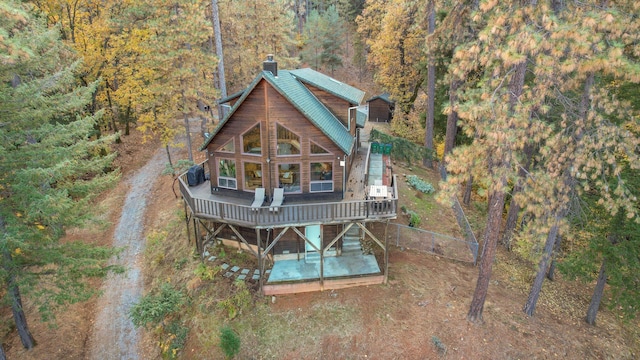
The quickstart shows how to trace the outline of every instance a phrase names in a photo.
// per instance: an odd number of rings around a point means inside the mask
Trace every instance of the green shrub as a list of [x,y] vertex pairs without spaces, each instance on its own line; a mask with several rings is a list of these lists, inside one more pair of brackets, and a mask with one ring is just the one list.
[[244,282],[240,280],[236,280],[234,283],[235,287],[235,293],[231,296],[225,299],[218,302],[218,307],[222,310],[226,311],[229,319],[233,319],[245,309],[249,307],[252,299],[251,294],[249,290]]
[[412,227],[417,227],[419,226],[421,222],[421,218],[420,217],[417,213],[413,211],[410,211],[408,212],[409,216],[409,226]]
[[435,190],[435,189],[431,184],[427,182],[415,175],[409,175],[408,174],[407,179],[408,184],[417,190],[423,193],[430,194],[436,191]]
[[156,295],[150,294],[144,295],[137,304],[134,304],[130,311],[130,316],[133,322],[136,327],[147,327],[148,324],[159,324],[168,316],[178,311],[180,307],[185,301],[186,298],[183,292],[174,288],[167,282],[161,285],[160,293]]
[[209,281],[213,280],[216,274],[220,272],[220,268],[216,267],[212,268],[201,262],[196,268],[193,273],[200,278],[200,279],[205,281]]
[[227,358],[231,358],[238,354],[240,350],[240,339],[238,335],[230,327],[226,326],[220,329],[220,346],[224,353]]
[[164,359],[177,359],[179,351],[183,348],[186,342],[189,329],[177,321],[172,321],[169,325],[164,328],[164,333],[165,331],[163,342],[162,340],[160,344],[162,355]]

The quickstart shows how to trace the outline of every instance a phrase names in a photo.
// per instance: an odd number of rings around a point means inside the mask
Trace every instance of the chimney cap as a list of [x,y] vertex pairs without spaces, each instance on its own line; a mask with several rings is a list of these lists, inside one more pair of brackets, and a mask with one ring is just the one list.
[[273,54],[268,54],[267,57],[267,61],[273,61]]

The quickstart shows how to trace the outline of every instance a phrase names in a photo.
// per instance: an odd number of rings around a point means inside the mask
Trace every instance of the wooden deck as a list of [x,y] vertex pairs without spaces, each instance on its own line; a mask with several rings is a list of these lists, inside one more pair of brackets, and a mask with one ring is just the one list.
[[213,220],[245,227],[256,228],[265,228],[289,226],[302,226],[318,224],[339,224],[354,221],[379,221],[396,218],[398,203],[397,181],[394,175],[389,184],[391,195],[385,200],[368,200],[366,194],[367,186],[368,150],[368,142],[364,141],[353,164],[342,201],[311,201],[307,200],[296,202],[296,196],[285,197],[285,201],[277,212],[271,211],[267,202],[257,210],[250,208],[253,201],[253,193],[239,194],[247,197],[234,197],[212,194],[209,180],[197,186],[188,186],[186,180],[186,173],[178,178],[180,191],[188,207],[195,217]]

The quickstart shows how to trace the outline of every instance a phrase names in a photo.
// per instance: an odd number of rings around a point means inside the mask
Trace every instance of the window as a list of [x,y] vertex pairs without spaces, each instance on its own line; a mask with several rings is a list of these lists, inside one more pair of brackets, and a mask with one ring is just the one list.
[[318,145],[313,142],[310,142],[310,153],[313,155],[325,155],[330,153],[325,149],[322,147]]
[[332,163],[327,162],[317,163],[310,163],[310,192],[333,192],[333,178]]
[[252,128],[248,131],[243,134],[242,137],[243,149],[243,153],[258,155],[262,154],[260,131],[260,124],[258,123]]
[[244,165],[244,175],[245,187],[244,185],[245,190],[254,190],[259,187],[263,187],[263,181],[262,164],[258,163],[245,162]]
[[277,156],[288,155],[300,155],[300,140],[299,136],[282,126],[278,124],[277,127]]
[[283,188],[285,193],[301,192],[300,179],[301,179],[300,172],[300,164],[278,164],[278,171],[279,187]]
[[234,139],[232,139],[219,149],[220,153],[221,152],[235,153],[235,143]]
[[218,172],[218,186],[224,188],[233,189],[237,189],[236,170],[235,160],[226,159],[222,159],[219,161]]

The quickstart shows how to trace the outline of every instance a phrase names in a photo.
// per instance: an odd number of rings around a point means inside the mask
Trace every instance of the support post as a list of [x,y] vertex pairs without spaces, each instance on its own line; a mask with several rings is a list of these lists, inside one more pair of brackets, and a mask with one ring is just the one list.
[[190,217],[188,212],[187,211],[187,206],[186,201],[183,201],[185,214],[186,229],[187,235],[188,244],[190,244],[190,231],[189,227]]
[[197,220],[194,216],[193,218],[194,234],[195,238],[195,242],[197,251],[199,252],[202,258],[203,250],[201,247],[201,241],[199,233],[199,228]]
[[257,245],[258,260],[259,276],[259,291],[262,295],[263,291],[263,281],[264,267],[264,263],[261,248],[262,250],[260,229],[255,229],[256,233]]
[[388,251],[389,248],[388,245],[388,238],[387,234],[389,222],[387,218],[386,222],[384,234],[384,241],[385,245],[384,252],[384,280],[384,284],[387,284],[388,278],[389,256]]

